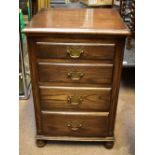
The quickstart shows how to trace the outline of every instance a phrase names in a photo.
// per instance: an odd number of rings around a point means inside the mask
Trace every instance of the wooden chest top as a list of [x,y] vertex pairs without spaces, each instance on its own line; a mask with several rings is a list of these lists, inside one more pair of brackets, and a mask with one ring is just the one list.
[[75,9],[55,8],[47,8],[49,9],[44,9],[39,12],[38,14],[33,17],[31,21],[24,30],[24,32],[29,34],[36,33],[54,33],[58,34],[65,33],[71,34],[69,33],[90,34],[98,34],[119,35],[125,35],[125,36],[129,34],[129,30],[128,29],[121,18],[117,10],[111,9]]

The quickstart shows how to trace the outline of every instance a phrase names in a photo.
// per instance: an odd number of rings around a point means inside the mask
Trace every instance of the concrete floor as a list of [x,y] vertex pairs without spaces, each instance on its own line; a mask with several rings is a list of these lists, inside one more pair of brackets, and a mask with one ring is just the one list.
[[34,111],[32,95],[31,95],[29,100],[20,100],[20,112],[19,110],[20,118],[20,155],[134,155],[135,149],[135,142],[134,144],[135,139],[134,130],[135,126],[134,121],[135,115],[134,111],[135,107],[135,100],[134,77],[134,70],[132,69],[125,69],[123,72],[120,91],[118,104],[116,121],[115,132],[116,141],[114,146],[113,149],[109,150],[105,149],[102,143],[96,143],[66,142],[49,142],[46,146],[42,148],[38,148],[35,144],[35,126]]

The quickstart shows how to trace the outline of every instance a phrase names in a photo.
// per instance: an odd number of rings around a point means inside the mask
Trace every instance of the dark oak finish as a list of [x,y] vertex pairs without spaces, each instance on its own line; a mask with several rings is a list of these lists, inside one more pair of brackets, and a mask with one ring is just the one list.
[[43,110],[51,110],[72,111],[109,111],[110,103],[111,92],[111,88],[107,88],[83,87],[56,87],[44,86],[40,86],[40,94],[41,106]]
[[43,42],[37,42],[36,45],[37,50],[36,54],[37,58],[57,58],[68,59],[72,59],[72,52],[76,51],[79,53],[79,57],[75,57],[74,59],[82,59],[89,60],[93,59],[102,60],[106,59],[110,60],[114,58],[114,56],[115,44],[109,43],[104,44],[102,43],[65,43],[61,43]]
[[75,9],[58,8],[52,9],[48,8],[50,9],[42,9],[33,19],[27,26],[24,31],[24,32],[29,33],[46,33],[51,34],[49,33],[60,34],[64,34],[68,33],[75,34],[97,34],[118,35],[123,35],[125,36],[129,34],[129,32],[127,28],[121,18],[119,14],[116,10],[110,9]]
[[[112,81],[113,64],[93,63],[83,63],[77,62],[76,64],[74,63],[70,63],[63,61],[61,63],[49,61],[43,62],[45,61],[42,61],[38,63],[39,81],[42,82],[59,82],[59,83],[63,82],[70,83],[74,82],[79,83],[111,83]],[[59,67],[59,72],[58,70]]]
[[[44,140],[87,141],[105,141],[105,148],[112,148],[114,141],[114,128],[118,95],[121,75],[122,63],[125,39],[130,32],[124,24],[119,14],[115,10],[109,9],[45,9],[36,14],[24,31],[27,35],[31,73],[32,84],[35,112],[37,131],[37,135],[36,137],[38,146],[44,146]],[[73,14],[75,18],[71,18]]]
[[59,113],[48,113],[44,112],[42,116],[43,122],[43,134],[49,136],[65,136],[82,137],[80,136],[92,137],[96,136],[97,137],[103,137],[107,136],[108,132],[108,115],[103,113],[96,115],[89,113],[88,114],[84,113],[76,114],[76,112],[72,113],[66,113],[62,114],[61,112]]

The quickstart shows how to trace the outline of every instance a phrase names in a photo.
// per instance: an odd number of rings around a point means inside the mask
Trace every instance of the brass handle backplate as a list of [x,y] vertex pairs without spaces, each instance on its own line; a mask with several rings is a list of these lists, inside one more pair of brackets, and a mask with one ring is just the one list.
[[71,58],[72,58],[76,59],[80,57],[82,53],[84,53],[83,49],[82,49],[78,47],[67,47],[67,52]]
[[72,80],[77,81],[81,79],[84,75],[84,73],[76,71],[72,71],[74,72],[69,72],[68,74],[68,78],[69,76]]
[[83,100],[82,97],[74,96],[69,96],[67,99],[69,104],[76,106],[77,105],[81,104]]
[[82,124],[80,123],[76,123],[72,122],[67,124],[68,128],[72,131],[78,131],[82,126]]

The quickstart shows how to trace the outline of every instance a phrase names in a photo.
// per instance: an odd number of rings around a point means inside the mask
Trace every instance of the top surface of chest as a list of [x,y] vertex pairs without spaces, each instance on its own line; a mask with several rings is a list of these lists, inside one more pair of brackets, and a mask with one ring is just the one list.
[[38,14],[33,17],[31,21],[24,30],[25,33],[70,33],[91,34],[98,34],[96,33],[103,34],[124,35],[129,35],[129,32],[119,14],[116,10],[110,9],[67,9],[63,8],[59,9],[54,9],[48,8],[50,9],[45,9],[41,10]]

